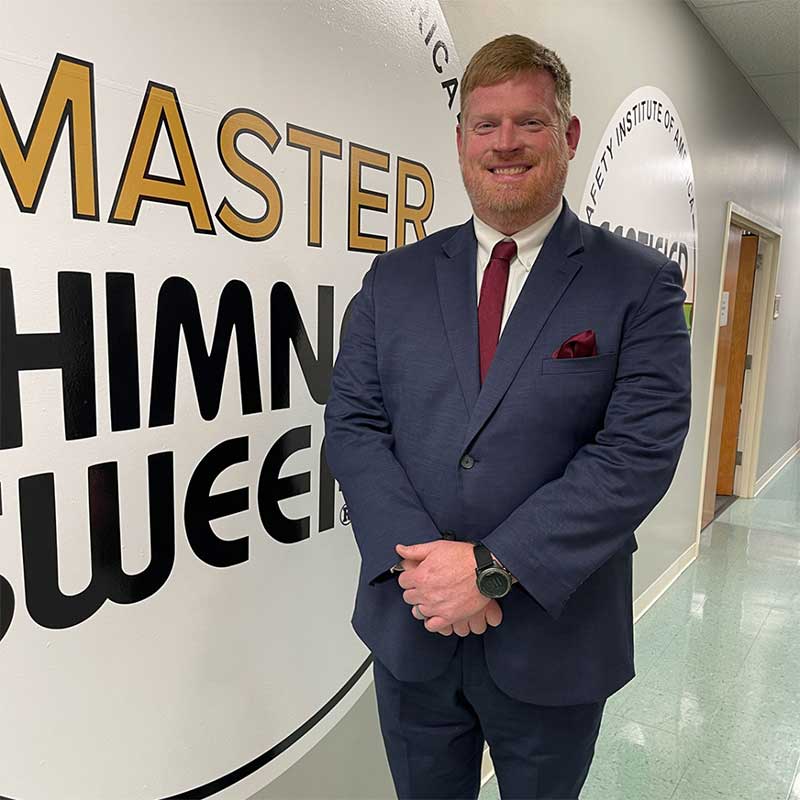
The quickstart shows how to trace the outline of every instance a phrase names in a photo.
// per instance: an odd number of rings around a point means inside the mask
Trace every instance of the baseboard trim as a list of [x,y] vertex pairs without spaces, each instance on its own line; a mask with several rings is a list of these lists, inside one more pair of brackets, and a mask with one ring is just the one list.
[[[695,559],[700,546],[695,542],[659,576],[657,580],[634,601],[634,620],[638,621],[646,612],[668,589],[681,574]],[[488,745],[483,752],[481,771],[481,788],[494,776],[495,772],[489,753]]]
[[634,621],[638,621],[655,602],[662,596],[682,573],[695,559],[699,551],[699,542],[693,542],[640,596],[634,600]]
[[482,787],[496,774],[490,757],[488,745],[486,745],[483,753],[481,769],[481,778],[480,785]]
[[800,441],[798,441],[756,481],[754,496],[757,496],[792,459],[800,453]]

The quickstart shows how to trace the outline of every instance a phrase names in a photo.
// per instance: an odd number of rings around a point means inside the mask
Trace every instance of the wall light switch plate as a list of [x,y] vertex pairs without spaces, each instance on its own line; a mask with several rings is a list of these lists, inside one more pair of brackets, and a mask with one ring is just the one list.
[[720,311],[720,319],[719,326],[723,327],[727,326],[728,322],[729,303],[730,295],[729,291],[723,291]]

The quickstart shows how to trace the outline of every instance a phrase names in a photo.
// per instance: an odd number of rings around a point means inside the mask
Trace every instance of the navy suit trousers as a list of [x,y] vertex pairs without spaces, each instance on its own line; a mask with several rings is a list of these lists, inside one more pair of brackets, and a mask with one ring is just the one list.
[[488,741],[502,800],[576,800],[589,772],[605,702],[568,706],[540,706],[514,699],[497,688],[487,669],[481,636],[471,635],[458,642],[458,648],[446,671],[432,680],[417,682],[398,681],[378,660],[373,663],[381,729],[394,782],[399,800],[465,800],[478,797],[483,744]]

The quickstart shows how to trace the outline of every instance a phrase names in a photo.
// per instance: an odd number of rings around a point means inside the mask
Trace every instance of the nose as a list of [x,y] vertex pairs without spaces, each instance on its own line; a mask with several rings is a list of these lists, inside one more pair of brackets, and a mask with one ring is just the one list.
[[498,135],[496,141],[496,149],[500,151],[506,152],[515,150],[520,146],[517,127],[511,119],[504,119],[499,126],[498,131]]

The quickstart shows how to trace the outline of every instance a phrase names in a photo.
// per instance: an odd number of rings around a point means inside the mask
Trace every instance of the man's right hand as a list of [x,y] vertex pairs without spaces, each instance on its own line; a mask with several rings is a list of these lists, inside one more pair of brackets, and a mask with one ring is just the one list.
[[488,626],[495,627],[499,626],[503,616],[501,606],[492,598],[485,607],[468,619],[460,621],[437,632],[441,635],[448,636],[455,632],[457,636],[465,637],[471,633],[481,635],[486,631]]

